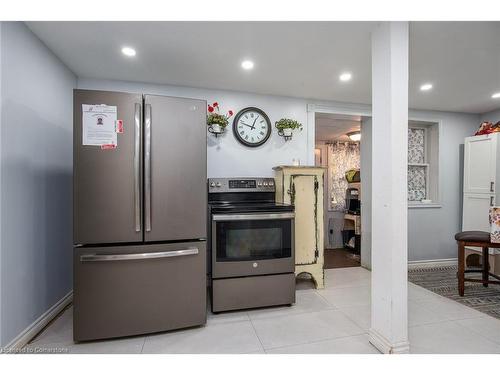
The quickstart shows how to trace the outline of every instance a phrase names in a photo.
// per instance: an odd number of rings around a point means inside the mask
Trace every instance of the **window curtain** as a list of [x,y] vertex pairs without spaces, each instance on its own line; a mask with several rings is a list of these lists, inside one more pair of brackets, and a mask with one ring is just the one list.
[[345,197],[348,184],[345,175],[347,170],[360,168],[360,151],[359,142],[335,142],[328,145],[328,168],[329,190],[329,210],[340,211],[345,210]]

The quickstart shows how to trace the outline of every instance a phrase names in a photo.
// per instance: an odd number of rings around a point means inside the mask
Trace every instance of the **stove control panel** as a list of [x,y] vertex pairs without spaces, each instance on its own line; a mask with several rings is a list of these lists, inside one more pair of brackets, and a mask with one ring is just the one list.
[[275,183],[274,178],[210,178],[208,181],[208,189],[209,193],[246,192],[275,192]]

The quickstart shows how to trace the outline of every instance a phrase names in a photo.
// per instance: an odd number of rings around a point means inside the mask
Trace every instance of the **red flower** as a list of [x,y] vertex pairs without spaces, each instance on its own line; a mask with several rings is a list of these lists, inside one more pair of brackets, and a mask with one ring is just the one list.
[[213,107],[218,107],[218,103],[216,102],[214,102],[213,105]]
[[233,115],[233,111],[231,110],[228,111],[229,116],[232,116]]
[[214,110],[214,108],[213,107],[209,105],[208,108],[208,110],[211,114]]

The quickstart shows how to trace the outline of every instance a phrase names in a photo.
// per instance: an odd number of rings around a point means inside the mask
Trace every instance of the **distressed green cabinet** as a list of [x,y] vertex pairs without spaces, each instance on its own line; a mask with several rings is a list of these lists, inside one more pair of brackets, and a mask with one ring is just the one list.
[[295,205],[295,274],[307,273],[311,275],[317,288],[324,288],[324,273],[323,269],[324,259],[323,190],[324,169],[323,167],[279,166],[274,168],[276,185],[276,201]]

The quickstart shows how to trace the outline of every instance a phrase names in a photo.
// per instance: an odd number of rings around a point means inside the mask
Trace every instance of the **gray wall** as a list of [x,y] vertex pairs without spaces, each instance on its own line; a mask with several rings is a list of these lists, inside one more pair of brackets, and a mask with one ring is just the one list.
[[[433,207],[409,208],[408,217],[408,261],[423,261],[456,258],[456,244],[454,240],[454,234],[461,230],[462,202],[463,148],[464,138],[473,134],[478,126],[480,116],[476,115],[433,111],[409,110],[409,119],[436,122],[440,122],[439,145],[439,175],[440,207]],[[368,174],[368,178],[371,177],[364,167],[371,164],[371,157],[368,151],[363,153],[367,144],[372,142],[371,131],[366,131],[371,122],[364,121],[362,126],[361,157],[361,164],[362,178]],[[362,191],[363,227],[363,232],[371,232],[371,221],[370,214],[366,215],[370,208],[369,202],[363,201],[370,198],[369,184],[364,181]],[[362,264],[369,268],[371,264],[371,250],[366,243],[367,237],[362,243]]]
[[495,123],[499,121],[500,121],[500,109],[495,110],[481,115],[481,122],[484,121],[489,121]]
[[0,203],[1,217],[0,247],[1,253],[1,331],[0,346],[6,345],[67,294],[72,288],[72,90],[76,85],[76,77],[20,22],[2,22],[1,41],[1,127],[0,164],[2,187]]
[[432,111],[410,111],[409,115],[410,119],[429,121],[441,121],[441,126],[439,136],[439,182],[440,208],[410,208],[408,214],[408,242],[409,252],[408,257],[409,261],[413,261],[456,258],[457,254],[456,243],[454,239],[454,234],[461,230],[462,204],[463,146],[464,138],[473,134],[479,123],[479,115],[464,114]]

